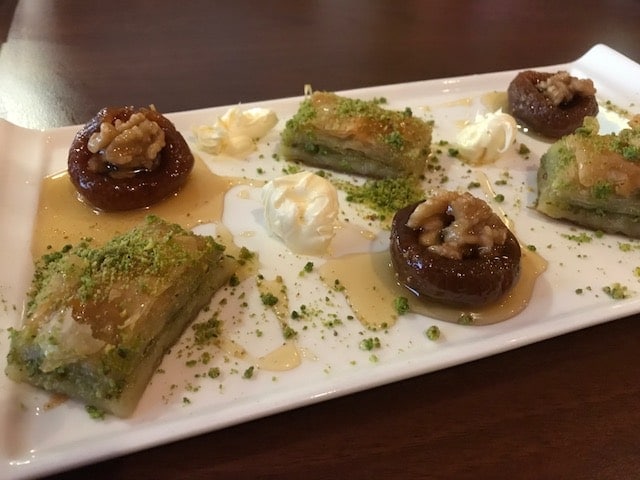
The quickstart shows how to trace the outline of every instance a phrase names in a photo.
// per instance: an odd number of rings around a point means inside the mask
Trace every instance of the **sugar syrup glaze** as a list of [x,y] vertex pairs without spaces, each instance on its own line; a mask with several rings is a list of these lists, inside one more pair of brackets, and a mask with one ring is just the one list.
[[68,244],[76,244],[80,239],[90,237],[98,244],[103,243],[117,234],[126,232],[141,221],[146,215],[153,214],[189,229],[204,223],[219,222],[222,216],[225,193],[233,186],[243,182],[239,179],[214,175],[202,161],[197,159],[188,181],[180,191],[162,201],[147,208],[121,212],[104,212],[93,208],[80,198],[65,171],[45,177],[42,181],[38,209],[32,239],[32,255],[37,258],[48,251],[57,250]]

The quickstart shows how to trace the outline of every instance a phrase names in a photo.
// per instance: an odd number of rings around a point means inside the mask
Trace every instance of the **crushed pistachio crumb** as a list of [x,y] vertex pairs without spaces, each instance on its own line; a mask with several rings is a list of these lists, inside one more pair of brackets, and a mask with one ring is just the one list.
[[425,194],[423,189],[418,180],[412,177],[405,177],[403,178],[392,178],[367,180],[361,185],[353,184],[349,182],[336,180],[333,182],[337,188],[343,190],[346,194],[346,201],[352,203],[361,204],[369,208],[375,212],[381,220],[390,219],[394,215],[396,211],[408,205],[425,199]]
[[403,296],[399,296],[399,297],[394,298],[393,305],[396,312],[400,315],[402,315],[408,312],[410,308],[408,298]]
[[262,303],[267,306],[273,306],[277,304],[278,302],[278,298],[274,295],[272,293],[266,292],[268,293],[261,293],[260,296]]
[[574,241],[578,243],[588,243],[592,241],[592,237],[587,233],[586,232],[582,232],[582,233],[575,235],[577,234],[561,234],[561,236],[569,240]]
[[248,261],[250,261],[254,259],[256,254],[245,247],[241,247],[239,254],[239,263],[243,265]]
[[90,418],[91,418],[95,420],[104,420],[104,419],[106,415],[105,411],[99,408],[92,405],[86,405],[85,407],[85,411],[89,414]]
[[310,261],[306,263],[300,273],[301,276],[307,273],[311,273],[312,272],[314,267],[314,263]]
[[220,321],[215,314],[213,317],[203,322],[199,322],[192,325],[192,328],[194,332],[194,344],[200,346],[210,343],[212,339],[216,339],[221,335],[222,326]]
[[617,282],[616,282],[608,286],[603,287],[603,291],[612,298],[618,300],[624,299],[629,297],[630,293],[627,287]]
[[379,338],[377,337],[370,337],[360,341],[359,346],[360,350],[370,351],[372,350],[381,348],[381,343]]
[[425,332],[426,337],[430,340],[435,341],[439,339],[441,335],[441,332],[438,326],[434,325],[431,325]]
[[283,328],[283,335],[285,339],[289,339],[293,338],[297,336],[298,332],[290,326],[286,324]]

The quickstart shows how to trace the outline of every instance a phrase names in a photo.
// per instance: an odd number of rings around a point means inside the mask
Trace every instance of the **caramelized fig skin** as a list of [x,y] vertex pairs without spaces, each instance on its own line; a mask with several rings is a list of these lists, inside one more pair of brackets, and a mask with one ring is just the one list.
[[494,245],[490,253],[481,255],[471,249],[462,260],[447,258],[431,251],[419,242],[420,231],[407,227],[407,221],[418,204],[413,204],[398,211],[393,219],[390,238],[390,252],[393,266],[399,283],[423,298],[462,307],[477,307],[496,301],[514,285],[519,275],[521,252],[519,244],[513,233],[509,231],[505,243],[501,245]]
[[[103,211],[122,211],[146,207],[163,199],[176,192],[184,185],[194,165],[194,158],[185,140],[168,119],[153,109],[127,107],[104,107],[76,134],[70,149],[68,159],[68,171],[71,181],[80,194],[93,206]],[[142,112],[147,119],[157,123],[164,132],[166,145],[160,150],[158,167],[152,170],[139,170],[133,175],[115,178],[107,173],[95,171],[89,168],[90,161],[95,154],[89,151],[88,143],[92,134],[99,131],[103,122],[113,123],[117,119],[125,122],[136,112]]]
[[538,134],[552,139],[556,139],[572,133],[582,125],[585,116],[597,116],[599,109],[595,95],[577,95],[569,102],[556,105],[542,92],[538,89],[537,85],[551,77],[553,73],[528,70],[517,74],[509,85],[507,90],[510,113],[525,126]]

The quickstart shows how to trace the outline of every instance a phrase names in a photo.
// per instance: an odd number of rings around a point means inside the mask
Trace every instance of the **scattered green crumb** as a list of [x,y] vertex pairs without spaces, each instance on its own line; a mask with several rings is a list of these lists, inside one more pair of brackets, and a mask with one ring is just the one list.
[[578,243],[588,243],[592,241],[592,237],[587,233],[586,232],[582,232],[582,233],[575,235],[577,234],[561,234],[561,236],[569,240],[574,241]]
[[370,337],[360,341],[359,346],[360,350],[370,351],[374,349],[382,348],[381,347],[381,343],[379,338],[377,337]]
[[537,249],[535,245],[530,244],[526,246],[527,250],[534,252],[538,250]]
[[503,194],[497,194],[494,196],[494,200],[499,203],[500,203],[504,202],[505,198]]
[[298,332],[290,326],[289,325],[285,325],[282,330],[284,338],[286,339],[290,339],[296,337],[298,334]]
[[400,315],[402,315],[408,312],[410,308],[409,306],[409,302],[408,298],[403,296],[399,296],[399,297],[394,298],[393,305],[396,312]]
[[447,151],[448,155],[455,158],[459,157],[460,153],[458,149],[451,147],[449,147]]
[[618,242],[618,246],[619,250],[624,252],[628,252],[640,249],[640,244],[634,244],[626,242]]
[[85,407],[85,411],[89,414],[90,418],[94,419],[95,420],[104,420],[104,419],[106,415],[105,411],[92,405],[86,405]]
[[262,303],[267,306],[273,306],[277,304],[278,302],[278,298],[274,295],[272,293],[266,292],[268,293],[261,293],[260,296]]
[[605,103],[606,108],[615,113],[619,114],[619,115],[624,117],[629,116],[629,110],[615,104],[610,100],[606,100]]
[[439,339],[441,335],[441,332],[439,327],[435,325],[431,325],[425,332],[426,337],[431,341],[435,341]]
[[301,277],[302,276],[307,273],[311,273],[312,272],[314,267],[314,263],[310,261],[306,263],[303,268],[300,272]]
[[340,180],[333,180],[334,185],[345,192],[347,202],[362,205],[371,209],[379,220],[391,219],[396,211],[410,204],[419,202],[425,198],[424,190],[418,180],[412,177],[402,178],[370,179],[359,185]]
[[244,371],[242,377],[245,379],[250,379],[253,377],[254,373],[254,366],[250,366]]
[[467,186],[468,191],[469,190],[477,188],[480,188],[481,186],[480,182],[475,181],[471,181]]
[[379,361],[379,357],[377,355],[373,354],[372,353],[369,357],[369,361],[373,363],[377,363]]
[[247,264],[245,263],[252,260],[255,258],[255,253],[251,251],[245,247],[241,247],[238,260],[241,265]]
[[192,328],[194,332],[194,343],[199,346],[207,344],[213,339],[220,337],[222,324],[221,323],[215,314],[209,319],[203,322],[199,322],[192,325]]
[[627,287],[616,282],[608,286],[603,287],[603,291],[612,298],[618,300],[627,298],[631,295]]
[[187,405],[190,404],[191,404],[191,399],[190,401],[189,397],[183,397],[183,404]]
[[575,291],[576,294],[579,295],[583,294],[584,290],[581,288],[576,288]]
[[298,173],[301,171],[301,167],[299,165],[290,163],[283,167],[282,172],[287,175],[290,175]]

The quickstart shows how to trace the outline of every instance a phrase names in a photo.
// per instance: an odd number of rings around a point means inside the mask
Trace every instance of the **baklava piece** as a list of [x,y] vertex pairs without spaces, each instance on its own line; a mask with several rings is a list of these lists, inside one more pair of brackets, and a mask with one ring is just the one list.
[[92,407],[124,417],[132,413],[165,352],[175,343],[185,328],[209,302],[216,290],[226,283],[236,268],[236,261],[224,253],[224,247],[211,237],[199,236],[151,215],[141,225],[98,248],[86,242],[44,256],[39,260],[28,296],[21,328],[11,330],[11,343],[7,361],[6,374],[13,380],[32,384],[43,389],[77,399]]
[[413,116],[411,110],[393,111],[382,108],[379,101],[373,100],[369,101],[347,98],[328,92],[314,92],[302,102],[296,114],[288,120],[281,136],[281,154],[287,159],[300,161],[308,165],[377,178],[387,178],[411,175],[416,176],[422,175],[430,152],[432,128],[431,124]]
[[630,126],[617,133],[599,135],[599,123],[595,118],[587,117],[582,128],[551,145],[541,159],[537,176],[538,193],[536,209],[547,216],[559,219],[565,219],[587,228],[640,238],[640,115],[629,121]]

